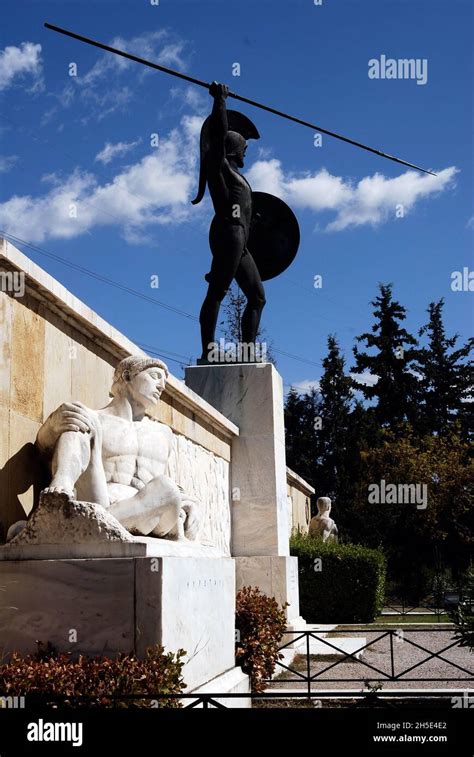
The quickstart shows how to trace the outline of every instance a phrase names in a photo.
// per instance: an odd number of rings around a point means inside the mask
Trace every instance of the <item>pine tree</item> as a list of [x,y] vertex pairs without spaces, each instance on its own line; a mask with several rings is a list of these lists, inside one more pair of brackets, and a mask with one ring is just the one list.
[[428,346],[418,350],[415,369],[419,377],[420,396],[418,429],[420,433],[430,433],[445,434],[457,418],[467,430],[470,415],[472,421],[472,402],[468,401],[473,388],[474,380],[473,363],[467,359],[474,345],[474,339],[471,339],[463,346],[455,350],[458,335],[447,338],[443,322],[444,298],[437,302],[431,302],[428,307],[429,321],[419,330],[419,336],[428,336]]
[[406,317],[406,309],[392,297],[392,284],[379,286],[380,293],[372,303],[374,308],[373,314],[376,320],[372,328],[372,332],[365,333],[355,338],[359,342],[365,342],[367,349],[375,349],[375,354],[360,352],[356,345],[354,349],[356,364],[352,371],[361,376],[365,374],[378,380],[374,383],[358,383],[358,387],[367,400],[376,400],[375,414],[379,424],[393,427],[407,419],[412,420],[415,412],[417,392],[417,381],[411,370],[415,353],[413,348],[417,343],[416,339],[404,328],[400,324]]
[[342,487],[345,468],[350,416],[352,400],[352,380],[344,373],[345,363],[335,336],[330,335],[327,341],[328,353],[323,362],[323,372],[320,383],[322,428],[321,432],[322,454],[320,471],[318,473],[319,484],[323,490],[322,495],[335,497],[338,490]]

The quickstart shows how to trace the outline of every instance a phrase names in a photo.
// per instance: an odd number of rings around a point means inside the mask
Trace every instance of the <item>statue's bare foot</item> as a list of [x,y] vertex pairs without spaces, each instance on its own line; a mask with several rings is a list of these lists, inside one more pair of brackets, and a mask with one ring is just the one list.
[[41,497],[49,495],[65,495],[70,499],[74,499],[74,488],[67,483],[62,484],[53,484],[46,488],[41,491]]

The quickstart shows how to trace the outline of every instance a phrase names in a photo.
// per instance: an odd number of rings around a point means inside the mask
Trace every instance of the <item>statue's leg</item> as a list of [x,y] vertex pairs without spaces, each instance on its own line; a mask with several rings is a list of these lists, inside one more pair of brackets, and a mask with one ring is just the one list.
[[256,264],[251,254],[247,251],[242,257],[235,276],[237,282],[247,299],[247,304],[243,314],[241,327],[242,333],[242,341],[245,343],[255,343],[263,309],[266,303],[264,290],[260,275]]
[[42,493],[54,492],[58,493],[63,492],[74,497],[74,488],[77,481],[87,468],[89,464],[91,455],[91,443],[89,434],[73,431],[66,431],[60,435],[55,447],[51,464],[52,474],[52,482]]
[[176,484],[170,479],[163,475],[153,479],[134,496],[112,503],[108,509],[126,529],[134,533],[145,535],[152,533],[157,536],[165,536],[175,528],[180,514],[181,506],[181,494]]
[[242,226],[220,223],[215,226],[210,241],[210,245],[213,252],[213,259],[210,273],[207,277],[209,281],[208,291],[200,312],[200,319],[202,347],[202,356],[205,360],[208,356],[209,345],[215,341],[215,332],[220,306],[235,276],[245,245],[245,233]]

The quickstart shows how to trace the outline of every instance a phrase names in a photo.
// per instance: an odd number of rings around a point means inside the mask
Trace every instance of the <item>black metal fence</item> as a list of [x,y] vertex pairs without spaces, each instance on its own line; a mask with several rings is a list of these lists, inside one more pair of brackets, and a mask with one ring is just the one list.
[[[461,640],[453,636],[454,628],[446,629],[438,627],[428,629],[389,629],[377,631],[370,629],[352,629],[345,626],[344,630],[352,635],[372,633],[376,634],[375,638],[363,644],[351,653],[338,646],[338,637],[320,635],[317,630],[293,633],[289,641],[280,647],[280,651],[294,649],[297,644],[299,648],[295,650],[299,658],[304,657],[303,670],[291,667],[280,660],[276,663],[277,669],[292,674],[293,678],[283,678],[278,676],[278,683],[303,683],[308,697],[315,693],[314,686],[316,682],[327,683],[369,683],[382,684],[386,682],[411,682],[439,684],[445,682],[474,682],[474,671],[444,657],[443,654],[456,647],[461,647]],[[406,677],[433,659],[438,659],[463,676],[424,676]],[[428,655],[424,659],[397,670],[397,650],[400,650],[400,641]],[[361,654],[379,642],[385,642],[385,649],[380,651],[386,654],[389,668],[384,670],[360,657]],[[432,650],[408,637],[428,633],[444,634],[450,637],[449,643],[441,649]],[[365,676],[337,677],[327,677],[326,673],[350,661],[364,668]],[[325,654],[320,651],[317,656],[311,652],[311,639],[325,646]],[[329,665],[322,661],[321,657],[338,655]],[[273,682],[269,678],[268,685]]]
[[[439,623],[441,618],[457,607],[461,603],[472,607],[473,599],[463,588],[453,589],[435,590],[422,598],[416,603],[399,594],[388,595],[382,614],[385,616],[395,615],[406,616],[413,616],[415,620],[417,615],[432,615]],[[392,612],[385,612],[385,610],[391,610]]]

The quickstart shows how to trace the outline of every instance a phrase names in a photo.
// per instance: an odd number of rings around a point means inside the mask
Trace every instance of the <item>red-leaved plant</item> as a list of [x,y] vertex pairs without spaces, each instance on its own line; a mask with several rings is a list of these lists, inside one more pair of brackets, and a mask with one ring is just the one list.
[[[24,696],[31,699],[40,694],[42,703],[64,706],[97,707],[169,707],[176,708],[181,706],[178,698],[162,699],[112,699],[124,695],[131,695],[169,693],[180,694],[185,687],[182,676],[184,649],[175,653],[164,653],[163,647],[157,646],[148,649],[144,660],[139,660],[134,654],[122,654],[116,658],[79,656],[78,660],[72,660],[68,653],[56,653],[49,643],[46,647],[40,643],[38,651],[35,655],[23,656],[16,652],[12,654],[8,663],[0,666],[0,696]],[[61,695],[61,700],[48,699],[48,695]],[[85,700],[75,699],[84,696]]]
[[266,687],[265,680],[271,677],[275,669],[276,662],[283,657],[278,650],[286,628],[286,620],[284,610],[287,605],[281,607],[274,598],[263,594],[257,587],[244,587],[237,593],[236,604],[236,629],[238,633],[238,639],[236,643],[236,663],[241,666],[243,671],[250,676],[252,690],[257,693],[263,691]]

